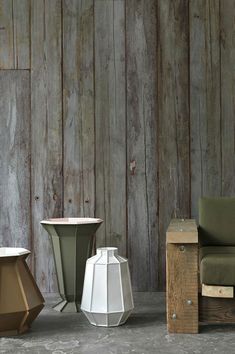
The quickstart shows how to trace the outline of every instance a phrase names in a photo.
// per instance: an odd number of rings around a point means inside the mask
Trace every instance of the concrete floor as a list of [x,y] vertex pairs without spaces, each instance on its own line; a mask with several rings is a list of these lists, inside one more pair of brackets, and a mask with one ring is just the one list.
[[0,338],[0,353],[12,353],[16,354],[31,353],[45,353],[62,354],[66,353],[93,354],[129,354],[133,353],[144,354],[157,354],[178,353],[176,354],[196,353],[211,354],[209,353],[230,354],[235,353],[235,326],[203,326],[199,335],[170,335],[167,333],[165,320],[165,294],[161,293],[138,293],[134,295],[135,301],[135,309],[132,315],[126,324],[120,327],[112,328],[99,328],[90,325],[82,313],[76,314],[63,314],[55,312],[51,307],[57,299],[51,296],[47,298],[47,303],[46,307],[35,322],[30,332],[26,334],[16,337]]

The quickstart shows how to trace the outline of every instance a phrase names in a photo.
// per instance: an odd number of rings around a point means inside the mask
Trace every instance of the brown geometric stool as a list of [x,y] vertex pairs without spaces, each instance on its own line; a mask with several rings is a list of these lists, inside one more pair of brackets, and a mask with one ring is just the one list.
[[18,334],[23,333],[28,330],[31,324],[40,312],[44,306],[44,300],[30,271],[25,260],[30,253],[28,250],[21,248],[10,248],[0,248],[0,334],[1,336]]

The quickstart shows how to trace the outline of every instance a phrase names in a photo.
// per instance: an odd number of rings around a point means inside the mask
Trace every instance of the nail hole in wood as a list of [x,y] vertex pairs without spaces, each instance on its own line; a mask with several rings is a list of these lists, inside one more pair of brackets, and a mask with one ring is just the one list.
[[131,175],[134,175],[135,173],[136,166],[136,162],[137,161],[133,160],[131,161],[130,162],[130,167]]

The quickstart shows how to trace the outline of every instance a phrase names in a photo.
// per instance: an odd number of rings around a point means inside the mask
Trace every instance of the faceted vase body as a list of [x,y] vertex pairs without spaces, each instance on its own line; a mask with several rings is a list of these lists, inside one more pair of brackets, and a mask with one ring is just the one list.
[[121,325],[126,322],[134,307],[128,262],[125,258],[119,256],[117,248],[109,247],[105,248],[98,248],[95,256],[87,260],[86,267],[82,299],[81,308],[91,324],[98,326],[103,326],[108,327]]
[[38,315],[44,306],[44,300],[29,269],[25,260],[30,253],[28,250],[21,248],[11,248],[8,247],[4,248],[0,248],[0,336],[19,334],[23,333],[28,330],[32,322]]
[[95,233],[102,221],[101,219],[89,218],[62,218],[60,219],[53,219],[43,220],[41,223],[50,235],[51,237],[54,255],[57,276],[59,291],[62,298],[62,301],[53,308],[56,310],[62,312],[78,312],[80,307],[83,285],[86,260],[91,256]]

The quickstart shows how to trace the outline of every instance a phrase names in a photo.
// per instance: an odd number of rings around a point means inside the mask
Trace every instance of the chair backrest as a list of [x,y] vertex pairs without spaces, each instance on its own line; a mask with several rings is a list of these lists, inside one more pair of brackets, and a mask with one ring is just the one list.
[[220,245],[235,246],[235,198],[220,197],[218,198],[210,198],[204,197],[199,200],[199,231],[200,245],[205,246]]

